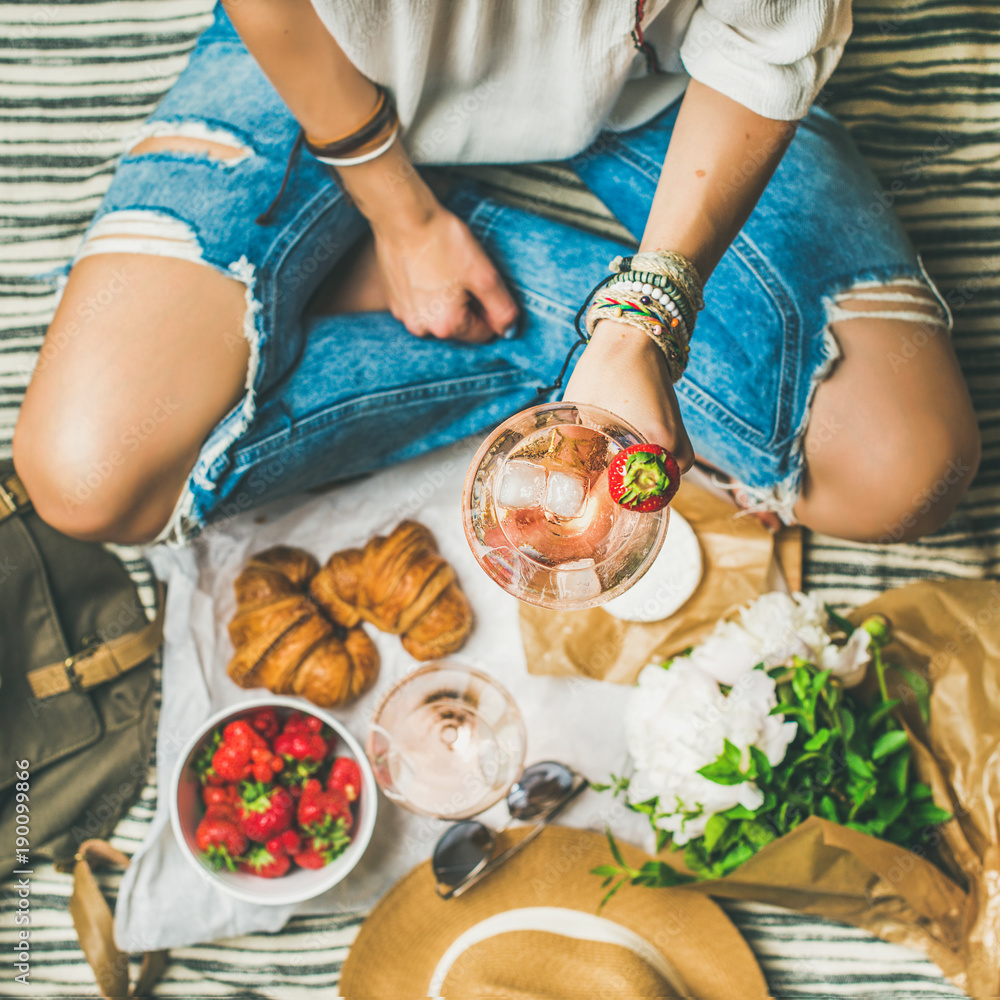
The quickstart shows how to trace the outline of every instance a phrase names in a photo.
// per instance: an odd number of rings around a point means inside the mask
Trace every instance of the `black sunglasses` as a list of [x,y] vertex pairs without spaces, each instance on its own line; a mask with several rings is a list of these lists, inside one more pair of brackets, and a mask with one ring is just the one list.
[[533,840],[551,820],[589,785],[586,778],[561,763],[545,761],[527,767],[507,794],[506,802],[512,820],[539,820],[528,834],[497,857],[493,857],[497,832],[476,820],[464,820],[450,827],[439,840],[432,855],[432,870],[437,882],[437,893],[444,899],[456,898],[497,868]]

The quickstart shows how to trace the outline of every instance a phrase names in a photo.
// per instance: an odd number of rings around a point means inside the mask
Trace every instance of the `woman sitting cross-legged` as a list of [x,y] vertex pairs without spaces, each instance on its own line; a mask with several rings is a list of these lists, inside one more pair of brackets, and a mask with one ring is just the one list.
[[949,317],[897,219],[880,205],[878,184],[841,125],[812,102],[838,60],[852,24],[848,0],[802,0],[796,3],[660,0],[549,4],[530,0],[234,0],[219,7],[177,83],[129,145],[75,260],[21,412],[14,440],[15,463],[42,517],[72,536],[121,542],[183,541],[228,512],[373,470],[491,428],[552,385],[575,341],[574,316],[614,259],[635,249],[491,198],[454,165],[565,161],[635,238],[641,253],[597,296],[587,316],[591,336],[565,386],[565,399],[604,406],[675,452],[684,470],[697,455],[726,474],[749,505],[835,536],[876,541],[910,540],[940,527],[965,492],[979,463],[979,432],[949,338]]

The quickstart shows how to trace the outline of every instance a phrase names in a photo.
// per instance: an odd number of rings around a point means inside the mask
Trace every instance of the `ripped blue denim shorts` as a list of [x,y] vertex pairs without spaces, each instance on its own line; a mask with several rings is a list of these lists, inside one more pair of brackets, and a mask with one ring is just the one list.
[[[227,159],[174,151],[124,155],[78,257],[104,252],[161,253],[203,263],[239,280],[247,288],[244,333],[252,348],[246,395],[209,435],[162,539],[182,542],[216,518],[327,482],[348,479],[488,430],[502,419],[540,401],[538,389],[551,385],[575,339],[574,314],[591,288],[607,274],[608,261],[630,248],[487,197],[470,179],[455,182],[444,202],[467,223],[504,276],[522,311],[514,336],[483,346],[414,338],[388,312],[315,317],[305,308],[319,286],[367,233],[367,224],[323,167],[305,153],[294,158],[286,188],[265,225],[258,222],[281,186],[299,126],[243,46],[220,7],[213,25],[202,35],[186,70],[129,146],[154,135],[209,138],[240,151]],[[892,283],[899,305],[930,284],[901,225],[882,200],[878,183],[838,121],[816,108],[806,117],[751,217],[708,281],[687,371],[676,387],[685,424],[697,454],[731,476],[757,506],[790,517],[804,475],[803,441],[813,394],[840,354],[829,328],[846,293]],[[645,125],[626,133],[607,133],[569,162],[583,181],[637,238],[644,227],[677,112],[676,102]]]

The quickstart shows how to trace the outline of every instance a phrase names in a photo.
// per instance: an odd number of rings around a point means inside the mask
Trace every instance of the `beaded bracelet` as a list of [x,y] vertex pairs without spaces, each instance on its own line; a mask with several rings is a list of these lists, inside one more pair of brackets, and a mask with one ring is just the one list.
[[668,278],[687,297],[694,313],[697,314],[704,306],[703,293],[703,283],[693,263],[682,254],[672,251],[657,250],[635,254],[630,257],[615,257],[609,266],[612,271],[619,274],[629,271],[649,272]]
[[660,275],[647,272],[628,271],[611,279],[606,287],[616,292],[637,293],[654,298],[682,317],[689,328],[693,328],[696,316],[689,300],[670,280]]
[[392,97],[384,87],[376,84],[377,96],[375,107],[366,119],[354,130],[333,140],[317,141],[306,135],[304,143],[308,151],[318,160],[329,166],[340,167],[359,165],[374,159],[389,149],[398,134],[400,125]]
[[586,324],[588,339],[593,333],[594,328],[601,319],[612,319],[638,328],[653,340],[664,354],[671,382],[677,382],[682,376],[688,360],[687,329],[679,317],[670,315],[651,299],[646,304],[604,294],[596,296],[587,313]]

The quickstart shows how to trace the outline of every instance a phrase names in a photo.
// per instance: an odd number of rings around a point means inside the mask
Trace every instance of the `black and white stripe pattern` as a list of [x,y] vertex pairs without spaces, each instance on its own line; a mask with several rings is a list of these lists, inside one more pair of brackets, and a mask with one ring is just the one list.
[[[992,0],[958,3],[936,0],[857,0],[855,37],[823,98],[850,128],[890,191],[894,201],[934,277],[956,303],[956,346],[975,398],[984,433],[984,463],[969,497],[943,532],[920,544],[886,549],[812,537],[808,548],[808,584],[838,603],[861,603],[880,590],[926,576],[997,577],[1000,561],[1000,235],[994,223],[1000,207],[1000,115],[995,67],[1000,61],[1000,30]],[[0,3],[0,455],[8,455],[16,414],[56,299],[54,283],[36,278],[71,258],[112,174],[125,135],[144,119],[184,65],[193,40],[209,20],[210,0],[84,0],[42,3]],[[758,955],[775,995],[787,997],[960,997],[922,957],[845,926],[750,904],[725,904]],[[155,995],[294,998],[334,993],[342,961],[360,923],[359,918],[296,918],[281,934],[249,936],[176,951]],[[42,997],[97,996],[90,971],[82,958],[66,908],[70,879],[39,865],[33,882],[32,973],[29,987],[0,976],[0,996]],[[483,173],[496,192],[585,226],[604,227],[601,210],[551,166]],[[115,833],[115,845],[130,854],[142,840],[155,807],[156,774]],[[0,948],[9,952],[13,939],[10,887],[0,887]],[[151,600],[144,564],[130,552],[121,553]],[[104,873],[100,882],[113,900],[120,876]]]

